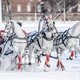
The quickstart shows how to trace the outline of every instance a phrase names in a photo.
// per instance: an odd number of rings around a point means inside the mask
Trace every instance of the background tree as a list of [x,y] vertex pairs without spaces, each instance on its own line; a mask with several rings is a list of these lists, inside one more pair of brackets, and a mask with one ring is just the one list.
[[3,5],[7,5],[8,13],[8,17],[10,21],[11,19],[11,0],[2,0],[5,4]]
[[[56,9],[56,12],[59,12],[61,8],[61,11],[64,7],[64,0],[44,0],[44,2],[47,1],[49,2],[52,8],[52,12],[54,12]],[[71,7],[75,6],[79,1],[80,0],[65,0],[65,5],[66,11]],[[55,9],[55,10],[54,11],[54,9]]]
[[[45,10],[46,11],[46,13],[49,13],[48,10],[49,7],[47,8],[45,7],[47,5],[46,2],[48,2],[50,6],[51,5],[51,11],[50,12],[51,14],[58,14],[57,17],[60,16],[63,12],[65,7],[65,12],[68,12],[71,9],[72,12],[77,12],[77,8],[79,7],[77,5],[80,0],[42,0],[44,2],[44,7],[43,7],[43,10]],[[66,4],[64,5],[64,4]],[[65,3],[64,3],[65,2]]]

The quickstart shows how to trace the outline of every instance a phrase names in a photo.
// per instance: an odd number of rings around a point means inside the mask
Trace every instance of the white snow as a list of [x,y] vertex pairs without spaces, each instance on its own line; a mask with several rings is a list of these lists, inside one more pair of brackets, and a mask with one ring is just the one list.
[[[34,31],[38,31],[39,21],[39,20],[35,21],[19,21],[22,22],[22,29],[26,31],[28,33]],[[59,30],[57,31],[62,32],[68,29],[69,28],[73,27],[74,24],[78,22],[79,21],[64,21],[66,22],[62,21],[55,21],[55,27]],[[0,29],[2,29],[3,30],[5,26],[5,22],[1,23],[0,24]]]
[[[62,32],[68,29],[69,28],[73,27],[74,24],[78,22],[79,21],[64,21],[66,22],[62,21],[55,21],[55,27],[59,30],[57,31]],[[26,30],[26,32],[31,32],[36,30],[37,31],[38,31],[39,21],[26,21],[21,23],[23,24],[22,28],[24,30]]]
[[[65,66],[65,70],[64,71],[58,70],[56,72],[56,61],[57,60],[51,59],[51,66],[48,72],[44,72],[43,70],[43,66],[42,64],[39,68],[38,66],[34,68],[34,65],[33,68],[35,70],[32,71],[26,71],[28,70],[22,71],[0,71],[0,80],[80,80],[80,55],[78,59],[71,60],[73,61],[68,61],[65,59],[63,59],[63,62]],[[36,69],[38,70],[36,72],[35,68]]]
[[80,80],[80,75],[79,77],[80,73],[79,75],[80,72],[69,72],[65,71],[67,72],[63,71],[65,72],[59,71],[61,72],[57,71],[58,72],[53,71],[55,72],[36,72],[38,73],[34,72],[1,72],[0,77],[1,75],[0,80]]

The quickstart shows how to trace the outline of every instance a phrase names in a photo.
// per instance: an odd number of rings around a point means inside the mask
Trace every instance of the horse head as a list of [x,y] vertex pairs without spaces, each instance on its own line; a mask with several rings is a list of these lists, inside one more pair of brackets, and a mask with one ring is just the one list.
[[5,25],[4,31],[5,31],[4,37],[10,37],[14,32],[14,23],[11,21],[7,21]]
[[20,38],[25,37],[25,34],[21,28],[22,24],[22,23],[14,21],[7,21],[6,25],[5,26],[5,30],[4,28],[5,32],[5,35],[4,36],[8,37],[13,36],[17,38]]
[[51,40],[55,37],[55,33],[56,33],[55,29],[53,25],[53,21],[51,22],[52,21],[47,21],[47,19],[45,25],[41,31],[43,38],[45,38],[47,40]]

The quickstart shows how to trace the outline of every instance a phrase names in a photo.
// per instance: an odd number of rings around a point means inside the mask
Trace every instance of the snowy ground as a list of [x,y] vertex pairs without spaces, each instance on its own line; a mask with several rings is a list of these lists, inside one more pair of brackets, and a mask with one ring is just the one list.
[[[40,20],[36,21],[19,21],[22,22],[22,29],[29,33],[29,32],[36,31],[34,30],[38,31],[39,21]],[[77,22],[79,21],[64,21],[66,22],[62,21],[55,21],[55,26],[58,30],[60,32],[67,30],[69,28],[73,27],[73,25]],[[0,23],[0,29],[4,29],[5,25],[4,26],[5,22],[4,21],[4,24]]]
[[13,71],[2,72],[1,70],[0,75],[0,80],[80,80],[80,60],[77,60],[73,61],[69,61],[68,65],[67,63],[65,63],[66,65],[66,70],[64,71],[56,71],[54,68],[55,67],[51,67],[54,69],[51,70],[51,68],[49,72],[45,72],[41,71],[42,72],[38,71],[40,72],[31,72],[21,71],[23,72],[19,71],[18,71],[13,72],[15,71],[11,72]]
[[[62,21],[55,21],[55,26],[59,32],[62,32],[68,29],[69,28],[73,27],[73,25],[77,22],[79,21],[64,21],[66,22]],[[36,30],[37,31],[38,31],[39,21],[28,21],[26,22],[26,21],[21,23],[23,23],[22,29],[25,30],[27,31],[25,32],[31,32]]]
[[54,71],[52,72],[1,72],[0,75],[0,80],[80,80],[80,72],[74,71],[63,71],[65,72],[59,71],[55,71],[57,72]]
[[[42,60],[43,60],[40,66],[33,65],[32,67],[26,66],[25,65],[25,70],[21,71],[16,70],[14,71],[0,71],[0,80],[80,80],[80,53],[77,59],[76,57],[75,59],[71,61],[72,60],[66,60],[67,56],[67,54],[65,57],[65,54],[62,58],[65,68],[65,70],[64,71],[58,70],[56,70],[56,64],[57,60],[53,59],[51,59],[51,66],[48,70],[48,72],[44,72],[44,59],[42,56]],[[65,22],[67,23],[60,22],[56,22],[56,26],[59,28],[57,29],[61,31],[68,29],[66,28],[72,27],[72,23],[76,23],[74,22],[67,22],[69,23]],[[30,26],[29,23],[31,22],[28,22],[27,25],[24,23],[24,28],[23,29],[30,32],[38,28],[34,27],[35,26],[38,25],[37,23],[36,25],[34,24],[35,23],[31,24],[31,28],[28,26]],[[64,26],[60,24],[66,24]],[[27,26],[29,27],[26,27]],[[61,27],[58,27],[59,26]]]
[[80,53],[79,56],[73,60],[66,60],[67,56],[64,55],[62,59],[65,67],[65,70],[64,71],[58,70],[56,70],[56,61],[58,60],[54,59],[51,59],[51,66],[48,70],[48,72],[44,72],[43,69],[44,71],[44,64],[43,66],[44,62],[44,57],[42,57],[42,61],[43,60],[40,66],[38,66],[34,65],[30,67],[28,66],[25,67],[25,70],[21,71],[16,70],[14,71],[0,71],[0,80],[80,80]]

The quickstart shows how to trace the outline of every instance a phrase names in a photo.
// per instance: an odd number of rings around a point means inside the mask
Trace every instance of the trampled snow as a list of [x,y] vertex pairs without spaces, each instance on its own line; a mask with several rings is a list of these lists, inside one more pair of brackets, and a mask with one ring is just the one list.
[[43,69],[44,69],[44,65],[40,64],[42,65],[38,67],[39,66],[35,66],[35,68],[33,65],[33,69],[34,70],[30,71],[25,70],[21,71],[16,70],[18,71],[0,71],[0,80],[80,80],[80,55],[79,58],[77,58],[71,61],[69,60],[63,59],[63,62],[65,66],[65,70],[64,71],[58,70],[56,70],[56,60],[52,59],[51,60],[51,66],[49,70],[47,71],[49,72],[44,72]]

